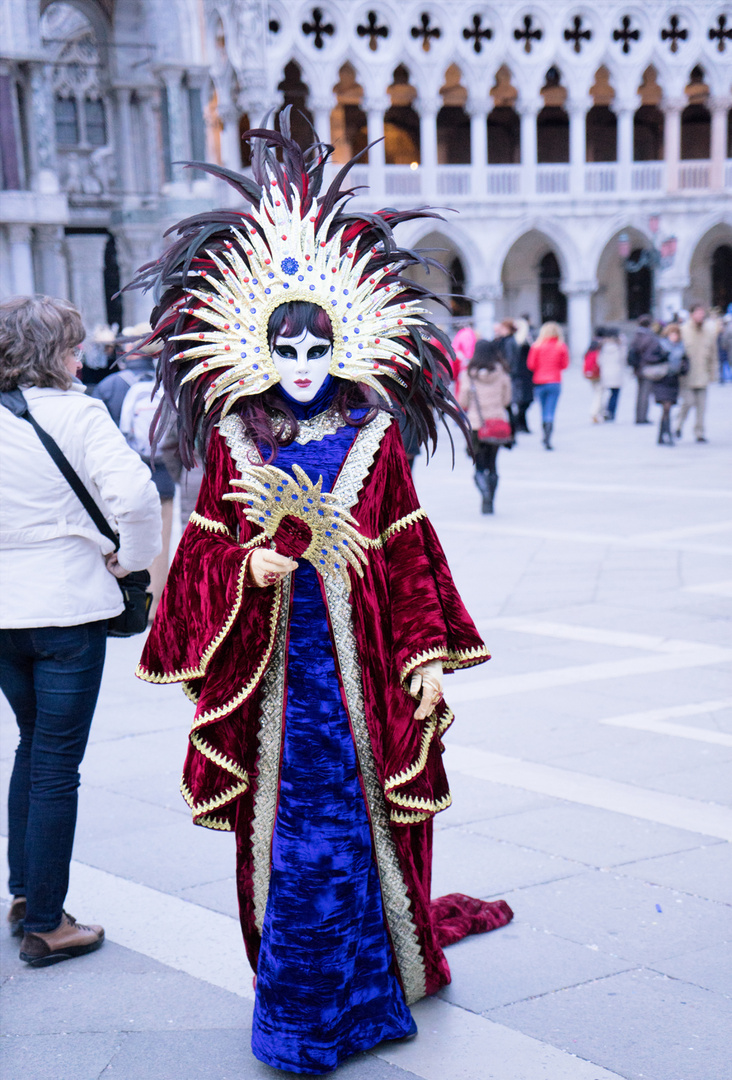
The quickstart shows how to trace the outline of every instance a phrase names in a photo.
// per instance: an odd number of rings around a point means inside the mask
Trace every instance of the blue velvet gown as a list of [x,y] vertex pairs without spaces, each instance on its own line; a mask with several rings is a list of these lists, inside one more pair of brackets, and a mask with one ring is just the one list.
[[[397,978],[385,924],[368,816],[360,781],[354,742],[343,701],[319,578],[313,566],[301,558],[293,583],[279,800],[273,838],[271,875],[259,957],[251,1047],[256,1057],[273,1067],[303,1073],[322,1073],[334,1069],[345,1057],[408,1033],[413,1023]],[[291,475],[294,461],[315,481],[323,475],[323,491],[331,490],[358,430],[347,426],[321,440],[280,449],[275,465]],[[328,407],[334,390],[330,376],[316,398],[305,406],[283,394],[299,419],[315,416]]]

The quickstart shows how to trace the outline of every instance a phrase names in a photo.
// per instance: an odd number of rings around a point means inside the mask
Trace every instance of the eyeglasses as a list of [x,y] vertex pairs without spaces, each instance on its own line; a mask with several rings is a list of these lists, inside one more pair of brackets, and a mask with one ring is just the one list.
[[82,362],[84,357],[84,351],[81,345],[78,345],[71,350],[73,354],[76,361]]

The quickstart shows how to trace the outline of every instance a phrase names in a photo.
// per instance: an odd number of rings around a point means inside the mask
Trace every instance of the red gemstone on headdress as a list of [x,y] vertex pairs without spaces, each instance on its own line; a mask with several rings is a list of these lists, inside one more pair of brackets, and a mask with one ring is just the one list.
[[349,258],[353,258],[353,253],[351,252],[347,252],[347,257]]
[[277,182],[276,180],[272,180],[271,182],[271,186],[275,187],[277,186]]
[[305,260],[308,261],[310,261],[310,255],[308,254],[305,255]]
[[333,266],[332,269],[332,273],[337,273],[337,267]]
[[375,338],[375,344],[379,344],[381,339],[379,338]]
[[400,306],[400,307],[403,311],[406,307],[406,306],[403,302]]
[[375,284],[375,280],[376,279],[373,278],[369,279],[371,284]]
[[231,250],[233,246],[232,242],[226,240],[225,245],[227,248],[227,249]]
[[228,298],[228,303],[233,305],[234,303],[234,302],[233,298]]
[[396,355],[391,355],[390,358],[391,361],[396,361],[397,358]]
[[385,289],[386,292],[390,292],[391,290],[389,286],[386,286]]
[[326,241],[321,241],[320,247],[325,247],[326,245]]
[[203,339],[204,338],[204,334],[203,333],[199,333],[199,339]]
[[225,324],[224,327],[225,330],[229,330],[230,328],[230,324]]
[[381,317],[381,311],[377,311],[376,313],[376,317]]
[[250,249],[245,253],[249,256],[251,256],[253,255],[253,251]]
[[284,242],[285,241],[287,240],[287,236],[284,234],[282,234],[281,238]]
[[397,325],[401,325],[403,324],[403,320],[402,319],[398,319],[397,321]]
[[204,369],[208,368],[209,365],[207,361],[204,361],[202,365],[202,366]]
[[242,279],[245,284],[248,284],[250,279],[247,277],[245,277]]
[[265,266],[266,265],[270,265],[271,261],[272,260],[266,259],[264,261]]
[[207,275],[207,271],[203,270],[201,272],[201,276],[206,277]]
[[274,205],[279,207],[281,204],[281,202],[280,201],[276,201]]
[[249,230],[251,235],[256,235],[256,229],[253,228]]
[[245,383],[245,381],[243,380],[239,380],[239,385],[243,386]]
[[229,270],[225,268],[223,270],[223,274],[225,274],[225,275],[229,273]]
[[229,345],[225,345],[225,351],[230,351],[230,347]]
[[378,363],[373,363],[372,368],[373,366],[373,370],[379,370],[379,366]]
[[316,219],[316,217],[312,216],[309,218],[310,222],[315,223]]

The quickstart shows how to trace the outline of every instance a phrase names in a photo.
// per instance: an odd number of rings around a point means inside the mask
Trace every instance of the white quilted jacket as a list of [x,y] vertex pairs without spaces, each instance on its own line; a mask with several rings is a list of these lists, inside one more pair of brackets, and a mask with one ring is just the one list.
[[[119,615],[123,606],[117,581],[106,569],[103,556],[113,549],[111,542],[100,534],[28,422],[0,406],[0,628],[77,625]],[[56,441],[115,530],[120,534],[119,563],[128,570],[146,569],[161,549],[161,518],[159,498],[148,469],[119,432],[102,401],[87,396],[81,383],[75,383],[68,391],[33,387],[23,391],[33,417]]]

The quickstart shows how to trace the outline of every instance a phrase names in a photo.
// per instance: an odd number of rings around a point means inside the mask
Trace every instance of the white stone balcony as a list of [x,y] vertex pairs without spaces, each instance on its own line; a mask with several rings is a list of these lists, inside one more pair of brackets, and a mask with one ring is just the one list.
[[586,194],[608,194],[615,193],[618,189],[618,167],[616,163],[608,163],[593,163],[585,165],[585,177],[584,190]]
[[712,163],[707,160],[697,160],[695,161],[681,161],[679,167],[679,173],[678,186],[681,191],[688,191],[709,190],[711,186]]
[[666,184],[666,162],[652,161],[633,164],[631,171],[631,189],[634,194],[649,192],[655,193],[664,191]]
[[414,168],[410,165],[387,165],[384,169],[384,191],[387,196],[406,197],[422,195],[422,169]]
[[470,165],[439,165],[437,171],[437,191],[439,195],[454,197],[466,197],[472,195],[472,169]]
[[487,172],[487,193],[490,198],[501,198],[520,195],[521,190],[521,165],[489,165]]
[[553,196],[570,194],[570,164],[539,164],[536,169],[536,194]]

